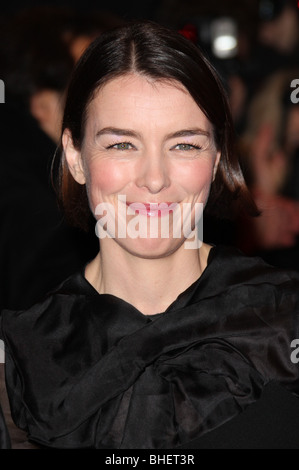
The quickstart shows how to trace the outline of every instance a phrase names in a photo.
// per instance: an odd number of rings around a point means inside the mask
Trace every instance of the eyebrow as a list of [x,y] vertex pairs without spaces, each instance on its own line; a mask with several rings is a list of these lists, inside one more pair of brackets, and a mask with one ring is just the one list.
[[166,137],[166,139],[182,137],[188,136],[203,135],[208,137],[210,136],[210,132],[202,129],[200,128],[193,128],[191,129],[186,129],[180,130],[176,132],[169,134]]
[[106,134],[110,135],[125,136],[140,138],[141,137],[140,134],[135,131],[129,129],[125,129],[110,127],[105,127],[96,133],[97,138],[99,136],[101,136]]
[[[108,134],[109,135],[126,136],[130,137],[141,138],[141,135],[137,132],[133,130],[129,129],[124,129],[112,127],[105,127],[96,133],[96,137]],[[176,138],[190,136],[201,135],[205,136],[210,137],[210,132],[199,128],[192,128],[190,129],[183,129],[167,135],[165,140],[168,140],[172,138]]]

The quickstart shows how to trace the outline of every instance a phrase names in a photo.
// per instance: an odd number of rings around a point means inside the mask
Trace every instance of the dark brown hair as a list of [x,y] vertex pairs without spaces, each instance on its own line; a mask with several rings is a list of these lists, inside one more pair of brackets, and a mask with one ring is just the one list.
[[[232,213],[232,201],[237,201],[253,215],[257,214],[257,209],[246,186],[235,149],[234,127],[225,90],[217,73],[197,46],[177,32],[149,21],[131,23],[104,33],[91,44],[79,61],[74,71],[68,87],[62,130],[69,129],[75,146],[80,150],[84,136],[85,125],[89,104],[100,87],[112,79],[132,72],[157,80],[165,79],[178,81],[185,87],[212,124],[216,146],[222,153],[216,176],[212,186],[206,210],[213,215],[224,217]],[[78,184],[70,174],[63,152],[61,151],[58,186],[61,198],[67,217],[75,224],[85,228],[91,215],[88,204],[85,186]]]

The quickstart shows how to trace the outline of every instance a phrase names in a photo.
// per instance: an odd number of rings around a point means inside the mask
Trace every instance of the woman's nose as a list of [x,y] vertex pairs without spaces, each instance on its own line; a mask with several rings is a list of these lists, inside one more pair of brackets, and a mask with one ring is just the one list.
[[143,158],[138,170],[138,174],[136,180],[136,185],[140,188],[146,188],[150,193],[155,194],[170,186],[170,178],[168,166],[163,155],[148,155],[147,157]]

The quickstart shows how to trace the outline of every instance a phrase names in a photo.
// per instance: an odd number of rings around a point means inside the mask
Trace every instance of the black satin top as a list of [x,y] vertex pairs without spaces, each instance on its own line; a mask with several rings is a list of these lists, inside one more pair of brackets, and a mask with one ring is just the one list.
[[130,304],[112,295],[100,294],[87,282],[82,273],[78,273],[68,279],[42,302],[25,311],[2,311],[2,334],[6,347],[6,377],[13,418],[18,426],[27,431],[30,439],[44,446],[63,448],[166,449],[187,446],[189,442],[214,430],[238,416],[259,400],[266,386],[274,383],[295,395],[299,394],[299,366],[291,360],[291,341],[299,336],[298,326],[299,304],[299,275],[268,266],[261,259],[247,257],[235,249],[218,246],[211,249],[207,267],[199,279],[176,299],[165,312],[146,317]]

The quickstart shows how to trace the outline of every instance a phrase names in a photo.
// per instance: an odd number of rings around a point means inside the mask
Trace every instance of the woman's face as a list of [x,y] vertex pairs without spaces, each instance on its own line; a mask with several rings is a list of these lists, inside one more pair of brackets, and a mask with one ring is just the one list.
[[139,75],[130,74],[112,80],[103,86],[90,104],[88,109],[84,140],[80,152],[74,148],[66,130],[63,140],[67,160],[72,174],[79,183],[86,183],[90,206],[101,227],[104,226],[101,236],[101,247],[106,242],[103,233],[108,229],[109,234],[122,248],[140,257],[164,257],[182,246],[188,230],[188,217],[191,221],[190,228],[194,229],[196,209],[207,203],[211,183],[215,174],[220,155],[215,146],[212,126],[186,89],[179,83],[167,81],[153,81]]

